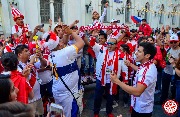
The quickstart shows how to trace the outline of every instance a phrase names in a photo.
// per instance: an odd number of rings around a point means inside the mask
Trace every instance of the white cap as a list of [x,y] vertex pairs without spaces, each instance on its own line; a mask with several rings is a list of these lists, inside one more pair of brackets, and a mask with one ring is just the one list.
[[117,22],[118,20],[113,18],[110,23]]
[[179,41],[178,36],[176,34],[172,34],[170,38],[170,41]]

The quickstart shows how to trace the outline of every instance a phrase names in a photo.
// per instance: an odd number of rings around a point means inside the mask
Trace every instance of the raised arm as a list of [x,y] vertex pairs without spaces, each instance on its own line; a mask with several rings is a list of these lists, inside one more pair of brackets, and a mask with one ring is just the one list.
[[99,19],[99,20],[102,24],[104,20],[104,16],[105,17],[107,12],[108,2],[107,2],[104,7],[104,10],[100,18]]

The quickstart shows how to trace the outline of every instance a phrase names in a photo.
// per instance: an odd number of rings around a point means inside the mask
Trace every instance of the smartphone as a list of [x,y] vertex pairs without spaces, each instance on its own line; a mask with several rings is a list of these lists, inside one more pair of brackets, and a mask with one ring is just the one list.
[[59,104],[51,103],[50,106],[50,117],[63,117],[63,107],[60,105]]

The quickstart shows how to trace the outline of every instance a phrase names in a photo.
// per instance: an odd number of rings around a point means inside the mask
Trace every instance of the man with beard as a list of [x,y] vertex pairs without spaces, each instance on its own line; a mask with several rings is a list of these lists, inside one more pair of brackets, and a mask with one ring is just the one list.
[[32,33],[29,25],[28,24],[24,24],[24,20],[23,22],[24,17],[19,10],[15,8],[12,6],[11,5],[12,10],[11,12],[14,20],[16,24],[12,27],[12,33],[14,40],[14,41],[16,45],[21,44],[28,44],[30,37]]

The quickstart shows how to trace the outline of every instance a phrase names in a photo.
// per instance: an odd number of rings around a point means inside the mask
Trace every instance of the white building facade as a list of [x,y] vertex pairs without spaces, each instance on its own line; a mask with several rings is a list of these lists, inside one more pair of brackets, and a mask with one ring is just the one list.
[[[76,19],[81,22],[77,26],[87,25],[92,23],[92,11],[96,11],[101,14],[104,6],[102,5],[108,0],[0,0],[0,34],[4,34],[7,35],[11,34],[11,28],[14,24],[11,13],[10,3],[12,3],[15,7],[19,9],[25,17],[24,21],[29,24],[32,29],[37,25],[41,24],[45,24],[45,29],[49,28],[48,27],[48,22],[50,18],[55,22],[54,25],[58,20],[59,15],[65,24],[70,24]],[[130,16],[138,16],[142,18],[146,18],[148,22],[151,26],[153,28],[161,27],[163,25],[169,25],[172,27],[180,27],[180,0],[124,0],[109,0],[109,5],[104,23],[108,25],[108,24],[113,17],[120,21],[120,23],[125,23],[132,28],[138,28],[138,25],[134,24],[131,20]]]

